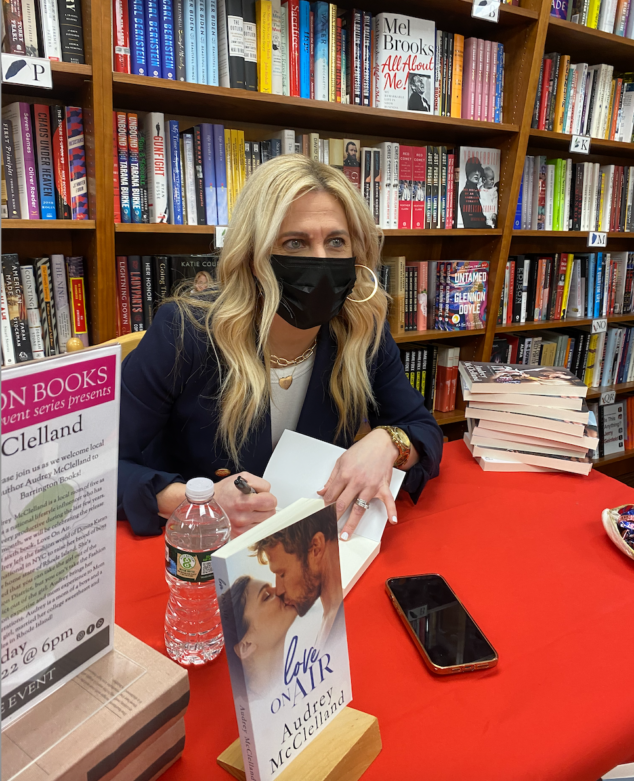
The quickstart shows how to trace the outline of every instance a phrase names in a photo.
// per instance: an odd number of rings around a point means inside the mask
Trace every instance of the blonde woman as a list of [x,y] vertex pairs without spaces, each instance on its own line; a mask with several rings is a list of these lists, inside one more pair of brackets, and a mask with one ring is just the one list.
[[[200,290],[190,288],[162,306],[138,348],[127,357],[122,369],[119,489],[119,512],[138,534],[159,534],[166,519],[184,497],[185,481],[197,475],[216,479],[216,496],[238,534],[275,513],[276,500],[261,475],[285,428],[347,448],[321,493],[327,503],[336,502],[339,516],[353,502],[352,514],[341,536],[345,541],[374,497],[382,499],[394,524],[398,517],[388,486],[393,465],[407,471],[404,487],[416,502],[427,480],[437,475],[442,451],[442,432],[403,372],[398,349],[386,325],[387,297],[376,281],[381,235],[361,195],[339,171],[296,154],[274,158],[252,175],[239,196],[219,261],[217,286]],[[244,496],[233,483],[239,472],[258,493]],[[373,430],[355,444],[355,435],[365,420]]]

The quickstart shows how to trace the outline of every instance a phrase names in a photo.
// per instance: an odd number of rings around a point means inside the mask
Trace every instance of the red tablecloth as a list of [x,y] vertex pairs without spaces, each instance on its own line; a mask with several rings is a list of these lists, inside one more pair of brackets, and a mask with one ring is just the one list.
[[[587,477],[552,474],[484,474],[460,441],[446,446],[440,477],[429,483],[417,508],[400,501],[398,526],[386,528],[381,553],[345,601],[354,707],[378,716],[384,749],[363,778],[367,781],[417,780],[452,781],[594,781],[617,764],[632,760],[634,752],[634,684],[630,662],[634,645],[634,563],[618,551],[602,529],[601,510],[634,500],[634,490],[596,472]],[[436,572],[445,576],[497,650],[501,661],[492,671],[444,677],[429,674],[385,594],[384,581],[391,576]],[[216,756],[238,736],[225,653],[213,663],[190,673],[191,701],[186,718],[186,748],[183,758],[166,773],[163,779],[230,779],[216,764]],[[163,577],[163,538],[135,538],[123,521],[118,530],[116,620],[122,627],[163,652],[163,621],[167,592]]]

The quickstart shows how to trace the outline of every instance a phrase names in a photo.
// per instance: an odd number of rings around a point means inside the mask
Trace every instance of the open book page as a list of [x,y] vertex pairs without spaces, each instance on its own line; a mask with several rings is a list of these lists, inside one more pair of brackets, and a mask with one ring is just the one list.
[[[318,498],[317,491],[323,488],[334,468],[337,460],[346,451],[340,447],[291,431],[285,430],[268,464],[263,476],[271,485],[271,492],[278,498],[278,508],[284,508],[301,498]],[[344,594],[345,596],[379,552],[381,539],[387,520],[387,511],[382,501],[374,499],[349,541],[340,543],[340,556]],[[395,498],[405,476],[404,472],[394,469],[390,486],[391,493]],[[343,528],[350,512],[350,507],[339,521],[339,530]]]

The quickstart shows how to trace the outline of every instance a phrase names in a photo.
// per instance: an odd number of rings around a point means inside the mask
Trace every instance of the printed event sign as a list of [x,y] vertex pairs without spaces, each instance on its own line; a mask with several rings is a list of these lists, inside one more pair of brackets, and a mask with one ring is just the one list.
[[2,369],[2,456],[1,603],[2,607],[1,708],[3,730],[23,713],[113,648],[116,511],[120,371],[120,345],[113,345]]

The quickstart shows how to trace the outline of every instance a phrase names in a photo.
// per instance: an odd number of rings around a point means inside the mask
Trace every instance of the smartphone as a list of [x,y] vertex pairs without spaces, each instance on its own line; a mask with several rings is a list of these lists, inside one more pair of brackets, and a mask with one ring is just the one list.
[[498,657],[496,652],[443,577],[437,574],[425,574],[408,577],[392,578],[386,581],[386,591],[429,669],[434,673],[443,675],[475,671],[490,668],[497,664]]

